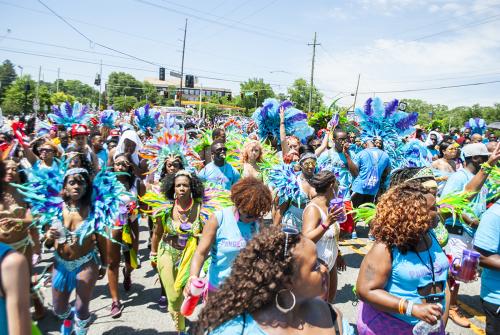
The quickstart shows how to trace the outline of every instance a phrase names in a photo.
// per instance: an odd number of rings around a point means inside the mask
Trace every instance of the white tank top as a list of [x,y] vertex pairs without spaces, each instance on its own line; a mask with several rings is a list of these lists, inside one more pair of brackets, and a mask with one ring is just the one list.
[[[320,260],[325,263],[330,271],[332,270],[335,264],[338,253],[338,248],[337,237],[340,231],[340,227],[337,221],[326,230],[326,231],[321,238],[316,244],[317,248],[317,255]],[[321,218],[321,223],[325,223],[327,220],[327,216],[324,212],[319,206],[314,203],[310,202],[307,206],[313,206],[319,210]]]

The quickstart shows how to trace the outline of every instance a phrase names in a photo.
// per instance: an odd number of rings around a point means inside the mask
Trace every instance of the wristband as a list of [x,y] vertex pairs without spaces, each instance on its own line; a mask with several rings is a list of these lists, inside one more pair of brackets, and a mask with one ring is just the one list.
[[320,223],[320,225],[325,231],[329,229],[329,227],[328,227],[322,223]]
[[405,315],[411,317],[412,315],[412,311],[414,303],[413,301],[408,301],[407,307],[406,310]]
[[157,255],[155,255],[151,254],[150,257],[150,262],[157,263]]

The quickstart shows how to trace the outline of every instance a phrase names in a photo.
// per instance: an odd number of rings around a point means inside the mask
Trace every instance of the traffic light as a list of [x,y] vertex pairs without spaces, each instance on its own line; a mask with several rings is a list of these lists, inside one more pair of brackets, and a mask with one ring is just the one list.
[[185,87],[188,88],[194,88],[194,76],[192,75],[186,75],[185,78]]
[[101,82],[101,79],[100,74],[96,74],[96,77],[94,83],[95,86],[100,86]]
[[244,93],[242,91],[240,94],[240,97],[243,101],[244,97]]
[[165,81],[165,68],[161,67],[159,69],[159,80],[164,81]]
[[254,93],[254,97],[257,98],[258,98],[258,91],[255,91]]
[[228,101],[232,101],[232,95],[230,92],[227,96]]

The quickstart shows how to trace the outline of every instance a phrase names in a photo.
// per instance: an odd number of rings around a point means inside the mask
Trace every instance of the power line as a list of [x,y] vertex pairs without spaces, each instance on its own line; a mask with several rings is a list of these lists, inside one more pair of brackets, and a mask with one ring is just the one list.
[[221,25],[227,27],[254,34],[265,37],[270,38],[281,41],[286,41],[296,43],[303,44],[303,40],[294,39],[283,36],[276,36],[266,33],[261,32],[247,28],[241,27],[231,27],[230,24],[223,22],[223,20],[219,21],[215,19],[206,18],[198,15],[187,12],[179,11],[179,10],[143,0],[135,0],[135,1],[171,12],[194,18],[202,21],[206,21],[214,24]]
[[63,17],[58,14],[48,6],[41,0],[37,0],[41,4],[67,25],[70,27],[80,35],[86,39],[87,39],[90,44],[94,44],[106,49],[113,51],[120,54],[128,56],[137,60],[157,66],[161,66],[160,64],[149,61],[135,56],[107,46],[93,40],[87,36],[70,23]]

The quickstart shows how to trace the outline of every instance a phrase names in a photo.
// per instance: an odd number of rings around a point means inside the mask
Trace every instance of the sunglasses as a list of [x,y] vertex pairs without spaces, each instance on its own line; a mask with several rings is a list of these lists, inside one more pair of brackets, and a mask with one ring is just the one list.
[[39,149],[40,154],[41,153],[44,152],[48,153],[52,153],[55,151],[52,149],[43,148]]
[[287,257],[289,253],[288,246],[290,236],[295,236],[299,235],[300,232],[299,231],[296,227],[288,225],[287,226],[283,226],[282,231],[284,234],[285,232],[285,240],[284,257]]
[[304,161],[302,164],[302,166],[307,167],[315,167],[316,165],[316,161],[314,160],[306,160],[308,161]]
[[223,153],[227,152],[227,148],[221,148],[216,150],[215,149],[215,153],[219,153],[218,154],[225,152]]

